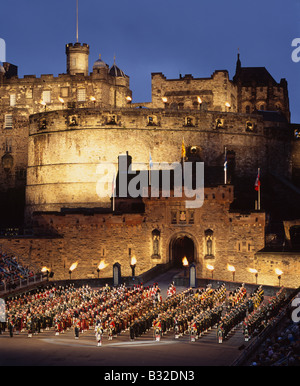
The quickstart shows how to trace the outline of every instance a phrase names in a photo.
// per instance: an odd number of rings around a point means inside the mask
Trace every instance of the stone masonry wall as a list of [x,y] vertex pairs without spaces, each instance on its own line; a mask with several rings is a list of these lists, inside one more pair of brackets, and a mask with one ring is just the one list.
[[[154,162],[179,162],[181,158],[181,147],[183,138],[186,147],[195,146],[199,148],[202,161],[209,166],[222,167],[225,159],[225,149],[235,152],[235,171],[236,175],[255,179],[257,167],[261,167],[262,173],[267,172],[272,154],[266,151],[268,139],[264,134],[263,123],[260,116],[249,116],[245,114],[182,111],[175,115],[165,110],[157,109],[129,109],[123,110],[104,110],[98,113],[94,109],[76,110],[63,110],[33,115],[30,119],[30,127],[27,190],[27,201],[29,213],[35,210],[58,210],[62,207],[93,206],[110,206],[110,194],[106,199],[100,198],[97,192],[97,182],[100,178],[96,168],[101,164],[112,163],[117,167],[119,155],[128,152],[134,163],[149,164],[149,152]],[[249,118],[253,124],[253,129],[250,133],[245,126]],[[216,130],[216,121],[219,117],[224,125]],[[192,118],[193,125],[186,126],[186,117]],[[272,168],[283,167],[281,163],[277,162]],[[73,118],[77,121],[75,125],[68,124]],[[107,180],[110,187],[113,175]],[[152,117],[150,125],[148,117]],[[110,122],[114,118],[114,125]]]

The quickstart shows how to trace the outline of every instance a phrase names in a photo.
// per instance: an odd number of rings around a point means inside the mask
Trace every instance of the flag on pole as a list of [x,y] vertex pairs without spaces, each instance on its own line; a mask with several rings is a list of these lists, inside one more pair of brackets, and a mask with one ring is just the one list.
[[227,151],[225,147],[225,154],[224,169],[224,183],[227,184]]
[[115,172],[114,174],[112,184],[112,190],[113,206],[113,212],[115,209]]
[[151,154],[149,151],[149,165],[151,169],[153,167],[152,156],[151,158]]
[[186,151],[184,142],[184,138],[182,141],[182,158],[184,159],[186,155]]
[[261,183],[260,182],[260,169],[258,169],[258,171],[255,183],[255,190],[258,191],[259,191]]

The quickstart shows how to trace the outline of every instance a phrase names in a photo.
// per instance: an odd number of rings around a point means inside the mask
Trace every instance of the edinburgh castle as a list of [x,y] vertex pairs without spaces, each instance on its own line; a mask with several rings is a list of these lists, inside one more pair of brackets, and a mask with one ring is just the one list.
[[[228,264],[235,267],[235,280],[253,283],[255,268],[259,284],[277,285],[276,267],[282,271],[282,283],[287,287],[299,287],[300,265],[300,124],[291,123],[287,80],[277,82],[265,67],[244,67],[238,54],[235,74],[231,79],[227,70],[215,70],[209,78],[194,78],[191,74],[181,75],[176,79],[168,79],[161,73],[152,73],[152,101],[134,104],[128,76],[114,63],[110,66],[98,57],[89,73],[89,44],[71,43],[66,45],[66,72],[58,75],[29,75],[19,78],[17,66],[6,62],[0,67],[0,126],[2,142],[0,176],[1,218],[1,248],[17,254],[25,263],[29,261],[39,267],[45,266],[55,273],[55,279],[68,279],[68,268],[77,260],[78,266],[73,274],[73,278],[97,278],[97,267],[101,259],[106,265],[101,275],[111,278],[114,264],[119,263],[125,276],[131,275],[130,260],[135,255],[137,276],[158,265],[180,266],[184,257],[196,266],[198,278],[211,277],[210,267],[214,268],[214,279],[231,280]],[[99,165],[113,164],[118,171],[119,160],[125,157],[128,164],[149,164],[149,155],[155,163],[204,163],[204,201],[202,206],[193,208],[186,205],[185,197],[159,195],[143,197],[101,197],[97,188],[100,176],[97,172]],[[260,170],[260,198],[253,186]],[[104,187],[111,192],[112,174]],[[223,173],[226,160],[226,181]],[[185,151],[184,160],[182,156],[183,143]]]

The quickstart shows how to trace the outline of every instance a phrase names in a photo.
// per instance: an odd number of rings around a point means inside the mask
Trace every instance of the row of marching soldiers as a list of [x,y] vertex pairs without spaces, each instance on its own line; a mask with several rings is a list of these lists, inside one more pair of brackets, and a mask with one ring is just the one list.
[[[133,318],[140,312],[139,307],[147,308],[153,301],[153,297],[159,289],[157,285],[155,285],[145,288],[141,285],[130,288],[123,286],[116,288],[111,288],[108,286],[95,290],[88,287],[75,288],[71,285],[65,287],[52,285],[45,288],[29,292],[6,301],[7,327],[12,337],[15,330],[18,334],[22,331],[27,331],[29,337],[45,330],[54,330],[57,335],[63,333],[67,330],[74,327],[75,337],[79,338],[79,332],[82,332],[94,326],[97,319],[101,318],[103,322],[103,328],[110,330],[111,319],[120,329],[125,330]],[[115,318],[116,315],[121,318]]]
[[192,340],[197,339],[207,330],[217,323],[219,319],[223,309],[222,305],[226,298],[226,289],[223,283],[217,289],[213,289],[209,286],[205,289],[198,289],[194,292],[191,288],[168,300],[159,311],[159,315],[154,321],[153,326],[153,330],[156,340],[160,340],[162,336],[172,329],[173,329],[176,339],[178,339],[185,334],[190,334]]
[[228,337],[228,334],[238,326],[254,308],[257,308],[264,298],[263,295],[263,290],[261,286],[258,288],[247,298],[247,292],[244,283],[238,287],[232,292],[230,292],[226,304],[227,302],[226,312],[221,317],[217,327],[217,332],[218,342],[221,343]]
[[[253,312],[248,315],[243,322],[243,333],[246,341],[258,334],[267,326],[270,320],[277,316],[280,310],[284,305],[288,297],[287,294],[286,289],[282,287],[274,296],[270,298],[266,304],[259,304],[256,298],[256,302],[253,308]],[[258,299],[261,296],[262,290],[261,288],[257,295]]]

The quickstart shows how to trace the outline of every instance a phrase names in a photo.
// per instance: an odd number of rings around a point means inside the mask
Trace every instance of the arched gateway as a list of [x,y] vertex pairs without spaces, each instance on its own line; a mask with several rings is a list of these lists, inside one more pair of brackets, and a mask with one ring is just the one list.
[[174,236],[171,240],[169,246],[169,260],[174,266],[179,268],[183,266],[183,262],[182,261],[185,256],[189,263],[196,262],[197,258],[197,251],[195,243],[192,236],[185,233],[181,233]]

